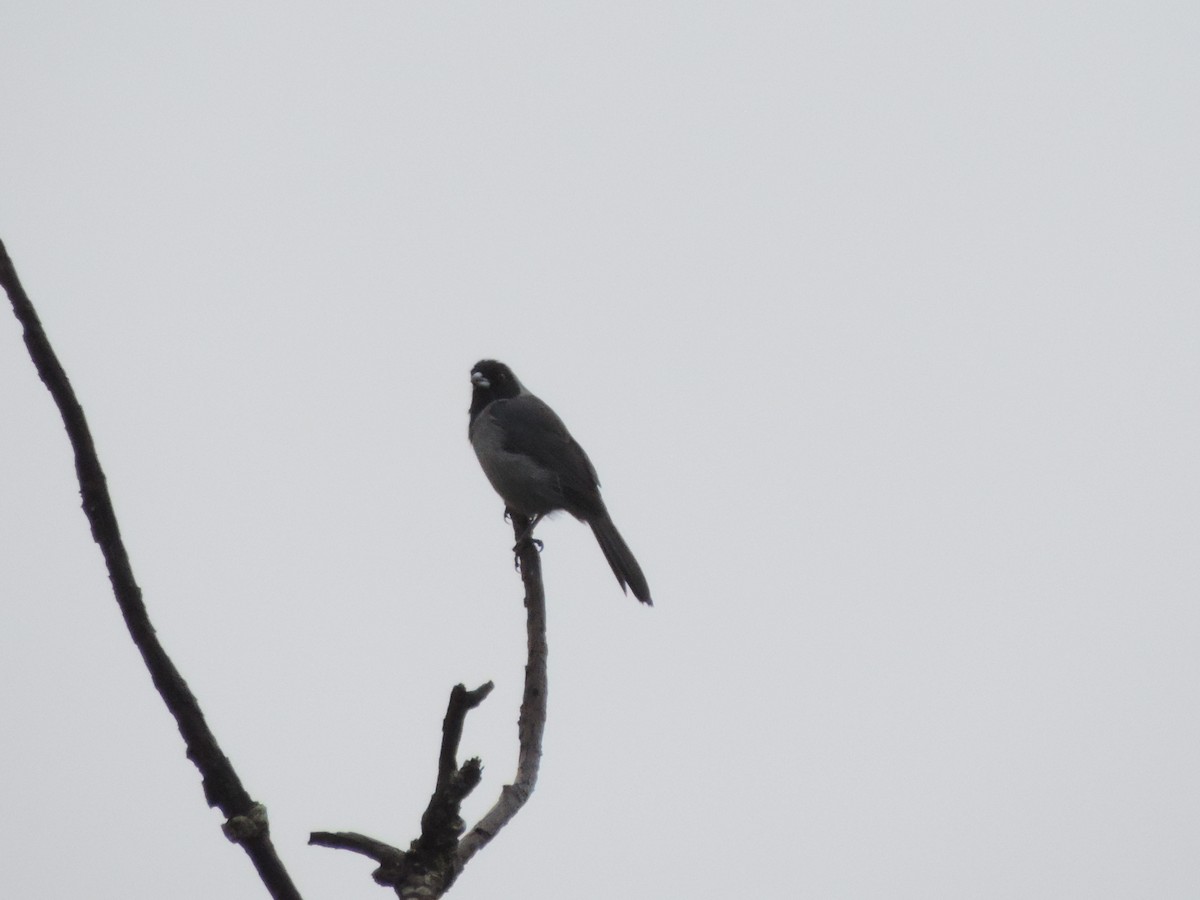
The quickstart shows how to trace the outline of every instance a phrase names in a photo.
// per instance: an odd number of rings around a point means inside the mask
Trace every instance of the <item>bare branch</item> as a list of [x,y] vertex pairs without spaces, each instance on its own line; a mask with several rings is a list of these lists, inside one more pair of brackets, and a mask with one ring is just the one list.
[[352,832],[315,832],[310,834],[309,845],[349,850],[371,858],[380,864],[373,874],[374,881],[383,886],[397,886],[405,877],[407,854],[397,848],[367,836]]
[[460,816],[461,802],[480,782],[482,767],[479,758],[471,758],[459,768],[457,754],[467,712],[479,705],[493,689],[493,684],[489,682],[469,692],[461,683],[453,688],[443,723],[443,735],[437,784],[421,820],[421,835],[412,842],[408,851],[403,851],[384,842],[353,832],[313,832],[308,844],[350,850],[367,856],[382,864],[372,875],[378,884],[394,887],[399,897],[441,897],[449,888],[458,874],[453,865],[454,852],[465,826]]
[[[513,784],[504,786],[497,802],[459,843],[456,853],[455,866],[458,871],[512,819],[529,798],[536,784],[542,752],[542,740],[546,721],[548,696],[546,618],[545,600],[537,543],[528,537],[516,546],[525,590],[528,654],[522,703],[518,723],[519,749],[517,774]],[[528,529],[529,521],[523,517],[513,515],[514,535],[519,539]]]
[[208,726],[194,696],[158,640],[136,583],[103,473],[87,422],[66,374],[50,344],[34,308],[22,286],[4,244],[0,240],[0,281],[6,290],[16,316],[24,327],[24,340],[33,363],[59,409],[73,449],[82,502],[95,541],[100,546],[121,613],[157,689],[174,718],[187,747],[187,754],[200,771],[207,804],[221,809],[227,819],[226,834],[245,849],[271,895],[278,900],[300,900],[300,895],[275,851],[268,832],[265,808],[251,799]]
[[322,846],[337,849],[344,849],[361,854],[378,862],[397,862],[405,856],[403,852],[381,841],[353,832],[315,832],[310,835],[309,844],[315,846]]
[[439,768],[437,790],[441,789],[455,773],[457,766],[456,759],[467,712],[477,707],[493,690],[494,684],[489,681],[473,691],[467,691],[463,685],[456,685],[452,692],[450,701],[443,724],[443,739],[439,761]]

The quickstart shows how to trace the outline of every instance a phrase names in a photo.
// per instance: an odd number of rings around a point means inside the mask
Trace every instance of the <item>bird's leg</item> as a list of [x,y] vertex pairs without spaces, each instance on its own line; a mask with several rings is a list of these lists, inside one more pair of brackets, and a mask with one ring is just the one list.
[[[519,545],[526,540],[530,539],[533,531],[537,524],[544,518],[544,514],[536,514],[530,518],[528,526],[521,532],[517,539],[516,544]],[[535,543],[540,544],[540,541],[535,541]]]
[[[532,537],[532,533],[534,529],[544,516],[541,514],[536,514],[531,517],[528,525],[519,535],[513,547],[514,557],[514,568],[519,569],[519,555],[523,546],[527,541],[532,543],[538,553],[542,552],[543,546],[543,542]],[[506,515],[511,516],[511,511],[506,510]]]

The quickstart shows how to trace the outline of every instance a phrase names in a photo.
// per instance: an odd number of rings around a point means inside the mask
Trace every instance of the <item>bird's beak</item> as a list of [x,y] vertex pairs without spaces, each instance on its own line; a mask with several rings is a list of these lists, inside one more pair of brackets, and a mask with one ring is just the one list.
[[478,372],[473,372],[471,375],[471,381],[473,385],[484,388],[490,387],[490,383],[484,375]]

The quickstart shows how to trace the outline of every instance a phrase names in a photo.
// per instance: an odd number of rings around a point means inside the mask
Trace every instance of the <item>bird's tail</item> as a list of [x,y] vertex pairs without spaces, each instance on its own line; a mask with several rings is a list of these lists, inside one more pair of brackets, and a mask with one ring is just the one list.
[[644,575],[635,557],[617,530],[611,519],[606,513],[588,521],[603,553],[623,590],[627,587],[638,600],[648,605],[652,605],[649,588]]

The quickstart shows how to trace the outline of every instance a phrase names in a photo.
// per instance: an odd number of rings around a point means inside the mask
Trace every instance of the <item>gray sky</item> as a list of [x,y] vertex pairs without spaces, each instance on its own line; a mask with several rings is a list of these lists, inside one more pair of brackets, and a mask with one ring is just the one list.
[[[471,364],[498,356],[561,414],[597,463],[611,512],[648,573],[656,608],[622,597],[587,529],[565,517],[541,527],[550,615],[550,715],[542,780],[528,808],[465,872],[454,898],[1112,898],[1200,896],[1200,653],[1200,133],[1200,9],[1193,3],[829,4],[100,4],[12,3],[0,29],[0,230],[86,407],[152,618],[253,795],[268,805],[277,842],[307,898],[380,898],[365,859],[303,845],[310,829],[356,830],[406,845],[433,784],[440,721],[451,685],[495,679],[498,690],[469,720],[462,750],[484,757],[486,780],[466,809],[474,821],[513,773],[524,642],[510,531],[465,439]],[[0,842],[6,849],[0,891],[9,897],[254,898],[266,896],[242,853],[228,844],[121,622],[81,512],[66,438],[9,316],[0,316],[0,593]]]

